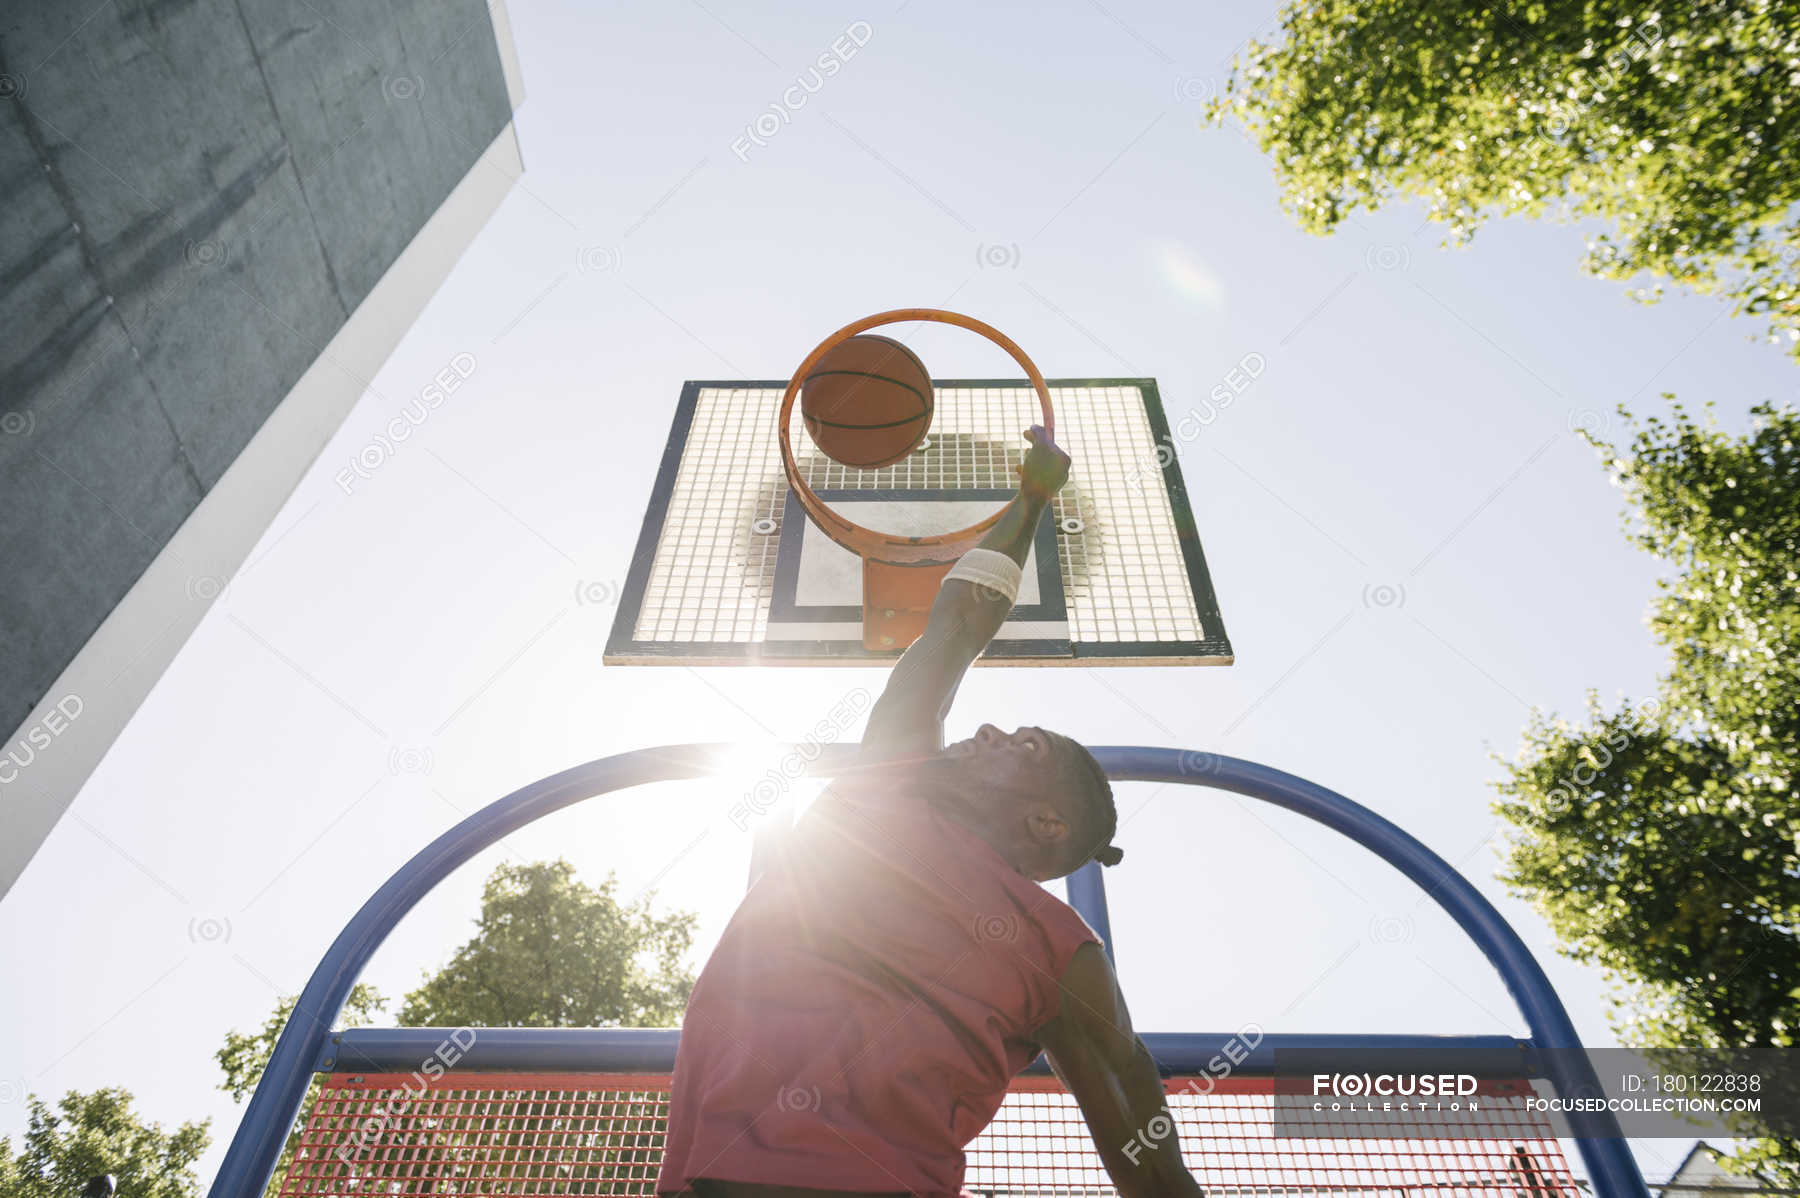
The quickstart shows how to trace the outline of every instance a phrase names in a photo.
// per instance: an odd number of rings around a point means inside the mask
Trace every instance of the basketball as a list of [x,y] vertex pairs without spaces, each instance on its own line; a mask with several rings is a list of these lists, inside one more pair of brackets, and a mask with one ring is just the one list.
[[848,466],[870,469],[889,465],[907,456],[919,443],[929,429],[933,413],[933,386],[923,363],[904,344],[886,337],[868,334],[851,337],[829,351],[803,380],[801,406],[805,425],[814,444],[832,460]]

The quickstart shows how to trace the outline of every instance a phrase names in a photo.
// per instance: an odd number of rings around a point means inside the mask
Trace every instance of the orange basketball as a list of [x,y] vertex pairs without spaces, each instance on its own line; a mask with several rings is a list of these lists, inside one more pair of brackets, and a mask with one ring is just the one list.
[[827,353],[802,383],[801,405],[805,426],[815,445],[831,459],[849,466],[870,469],[892,464],[908,455],[927,434],[933,414],[933,392],[930,378],[920,359],[901,343],[883,336],[865,334],[849,338]]

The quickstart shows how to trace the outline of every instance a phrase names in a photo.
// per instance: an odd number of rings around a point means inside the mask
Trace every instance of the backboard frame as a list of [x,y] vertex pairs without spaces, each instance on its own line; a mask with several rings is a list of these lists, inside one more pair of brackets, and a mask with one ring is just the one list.
[[[675,642],[640,640],[634,635],[701,393],[709,389],[785,390],[788,380],[687,380],[683,385],[603,656],[605,665],[749,666],[875,666],[896,660],[900,654],[785,641],[735,641]],[[1201,625],[1211,633],[1197,641],[1148,641],[1072,642],[1069,655],[1047,654],[1042,646],[1015,653],[997,639],[975,665],[1057,666],[1231,665],[1234,659],[1156,381],[1152,378],[1059,378],[1046,380],[1050,388],[1136,388],[1141,395],[1156,457],[1145,466],[1156,470],[1167,493],[1186,577]],[[1016,389],[1028,385],[1017,379],[933,379],[938,389]]]

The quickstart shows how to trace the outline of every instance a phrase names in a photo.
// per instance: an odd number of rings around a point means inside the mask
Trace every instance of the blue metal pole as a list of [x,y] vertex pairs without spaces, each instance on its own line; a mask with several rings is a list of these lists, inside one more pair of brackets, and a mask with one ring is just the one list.
[[[590,762],[529,785],[466,818],[413,857],[363,905],[320,961],[280,1036],[210,1192],[213,1198],[256,1198],[263,1193],[314,1070],[328,1056],[332,1024],[370,956],[402,917],[445,876],[483,849],[537,818],[590,797],[648,782],[698,777],[730,768],[730,745],[688,745],[639,750]],[[1210,786],[1274,803],[1332,827],[1385,858],[1428,892],[1477,944],[1504,979],[1529,1024],[1547,1076],[1563,1096],[1594,1096],[1601,1091],[1566,1012],[1529,950],[1483,896],[1424,845],[1381,817],[1332,791],[1276,770],[1230,758],[1163,748],[1109,747],[1092,750],[1111,778]],[[1647,1189],[1610,1112],[1571,1118],[1598,1198],[1649,1198]],[[835,745],[820,752],[813,773],[836,773],[853,758],[857,745]]]
[[[1143,1033],[1142,1037],[1161,1070],[1170,1075],[1223,1074],[1239,1078],[1308,1075],[1329,1060],[1332,1068],[1364,1067],[1400,1071],[1456,1072],[1503,1080],[1543,1076],[1529,1041],[1503,1035],[1460,1036],[1391,1034],[1265,1033],[1252,1040],[1240,1033]],[[673,1071],[680,1035],[678,1028],[447,1028],[349,1028],[332,1036],[314,1070],[320,1073],[406,1073],[417,1070],[448,1041],[461,1051],[454,1068],[465,1071],[665,1074]],[[1027,1072],[1050,1073],[1042,1057]],[[1229,1046],[1233,1055],[1221,1061],[1221,1052]]]
[[[1529,1025],[1547,1077],[1561,1097],[1598,1097],[1604,1093],[1559,996],[1523,941],[1479,891],[1425,845],[1383,817],[1331,790],[1275,769],[1229,757],[1141,747],[1105,747],[1092,750],[1111,779],[1199,784],[1263,800],[1318,821],[1368,848],[1422,887],[1474,942],[1500,974]],[[1648,1198],[1648,1190],[1612,1111],[1573,1113],[1568,1119],[1598,1198]]]
[[1091,861],[1065,879],[1068,902],[1084,919],[1100,938],[1105,952],[1116,968],[1117,963],[1101,866],[1096,862]]

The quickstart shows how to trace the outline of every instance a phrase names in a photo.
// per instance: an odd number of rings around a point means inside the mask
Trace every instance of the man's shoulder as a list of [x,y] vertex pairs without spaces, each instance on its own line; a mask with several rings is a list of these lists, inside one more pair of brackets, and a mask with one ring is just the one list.
[[1048,954],[1048,968],[1053,978],[1060,978],[1080,949],[1087,944],[1100,945],[1100,937],[1077,910],[1042,884],[1014,874],[1018,884],[1018,892],[1028,905],[1030,919],[1038,928]]
[[858,841],[867,839],[865,834],[857,834],[856,829],[892,829],[929,820],[932,815],[930,804],[903,778],[884,774],[853,772],[834,779],[825,787],[796,824],[796,831],[809,829],[836,838],[849,836]]
[[819,804],[834,800],[864,804],[907,803],[926,804],[930,789],[926,775],[942,751],[929,741],[915,742],[903,737],[885,737],[877,740],[865,739],[859,750],[819,793]]

